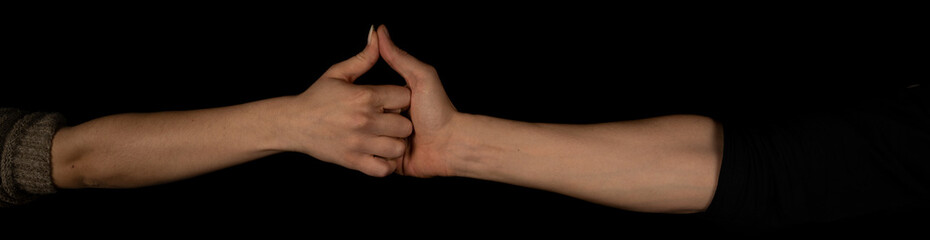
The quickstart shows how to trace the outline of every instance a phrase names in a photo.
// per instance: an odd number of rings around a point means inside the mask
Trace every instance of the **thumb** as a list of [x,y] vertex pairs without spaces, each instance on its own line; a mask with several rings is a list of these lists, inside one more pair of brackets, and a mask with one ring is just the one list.
[[421,62],[406,52],[396,47],[388,34],[386,27],[382,24],[377,31],[380,40],[379,45],[381,53],[381,57],[398,73],[403,77],[411,89],[410,112],[411,119],[415,125],[415,129],[427,128],[440,126],[446,123],[455,109],[444,90],[436,69],[431,65]]
[[333,78],[347,81],[351,83],[370,69],[375,65],[379,58],[379,44],[378,36],[375,32],[374,26],[372,25],[369,30],[368,39],[368,43],[362,52],[349,59],[345,60],[330,67],[323,75],[323,77]]
[[385,26],[381,25],[378,29],[380,52],[383,59],[398,73],[405,79],[412,89],[421,89],[424,87],[428,88],[440,84],[437,72],[434,67],[420,61],[395,45],[391,39]]

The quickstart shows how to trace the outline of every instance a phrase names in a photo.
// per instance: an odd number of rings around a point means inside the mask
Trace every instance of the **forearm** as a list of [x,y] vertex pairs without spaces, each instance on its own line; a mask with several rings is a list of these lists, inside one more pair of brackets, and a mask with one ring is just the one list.
[[239,105],[201,110],[151,113],[121,114],[96,119],[70,128],[61,129],[54,138],[52,152],[53,178],[56,185],[61,188],[102,187],[135,187],[153,185],[187,178],[235,165],[275,153],[273,137],[276,130],[266,117],[273,116],[267,113],[275,110],[276,102],[283,101],[282,97]]
[[461,122],[449,148],[452,169],[456,175],[501,182],[556,192],[601,204],[635,211],[684,213],[702,211],[708,206],[713,195],[722,154],[722,133],[718,125],[708,118],[693,116],[671,116],[633,121],[588,125],[535,124],[474,115],[463,115],[456,120]]

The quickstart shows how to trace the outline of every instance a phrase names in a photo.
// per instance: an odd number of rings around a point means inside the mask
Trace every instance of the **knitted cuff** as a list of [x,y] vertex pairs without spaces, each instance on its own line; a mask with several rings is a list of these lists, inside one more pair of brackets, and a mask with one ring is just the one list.
[[54,193],[56,189],[53,184],[51,174],[51,150],[52,140],[57,130],[62,126],[64,118],[60,114],[50,113],[30,113],[24,115],[13,124],[5,139],[0,139],[2,147],[2,156],[0,156],[0,179],[1,187],[0,192],[3,202],[14,204],[21,204],[32,200],[39,195]]

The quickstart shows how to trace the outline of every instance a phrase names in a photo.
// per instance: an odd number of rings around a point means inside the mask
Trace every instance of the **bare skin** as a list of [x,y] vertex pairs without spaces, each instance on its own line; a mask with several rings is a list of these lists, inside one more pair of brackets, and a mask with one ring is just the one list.
[[692,213],[706,210],[713,198],[722,158],[722,130],[719,124],[706,117],[689,115],[678,115],[631,121],[584,125],[548,124],[521,122],[457,112],[443,89],[435,68],[418,60],[395,46],[385,27],[381,26],[378,31],[382,58],[406,80],[411,90],[410,116],[414,126],[414,133],[410,141],[410,148],[397,169],[398,173],[415,177],[458,176],[489,180],[551,191],[609,206],[635,211],[669,213]]
[[192,177],[284,151],[303,152],[321,160],[358,170],[372,176],[386,176],[396,169],[396,161],[387,159],[401,157],[406,147],[405,138],[410,135],[412,128],[411,121],[396,113],[409,105],[409,89],[398,86],[363,86],[351,84],[379,60],[378,36],[370,32],[368,45],[361,53],[350,59],[334,65],[301,95],[274,98],[234,106],[188,111],[123,114],[104,117],[58,131],[53,139],[52,158],[52,172],[54,183],[58,188],[126,188],[154,185]]
[[[722,131],[720,125],[705,116],[678,115],[631,121],[584,125],[528,123],[457,112],[445,92],[434,68],[419,61],[394,45],[382,25],[362,53],[351,59],[335,65],[304,93],[297,96],[276,98],[229,107],[180,112],[113,115],[59,131],[53,142],[53,177],[56,185],[62,188],[147,186],[191,177],[283,151],[298,151],[375,176],[383,176],[393,172],[416,177],[458,176],[489,180],[551,191],[622,209],[647,212],[690,213],[706,210],[714,194],[722,153]],[[397,86],[358,86],[351,83],[374,64],[380,56],[407,81],[410,90]],[[394,112],[408,106],[410,115],[409,121]],[[408,144],[401,139],[410,136]]]

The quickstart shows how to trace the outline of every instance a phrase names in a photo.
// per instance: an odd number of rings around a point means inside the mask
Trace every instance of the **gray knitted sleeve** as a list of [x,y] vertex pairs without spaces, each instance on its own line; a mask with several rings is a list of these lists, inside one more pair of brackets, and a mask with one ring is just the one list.
[[51,176],[51,151],[52,139],[55,133],[62,125],[64,119],[62,115],[54,113],[31,113],[9,108],[0,108],[0,207],[9,206],[26,203],[42,195],[56,192]]

